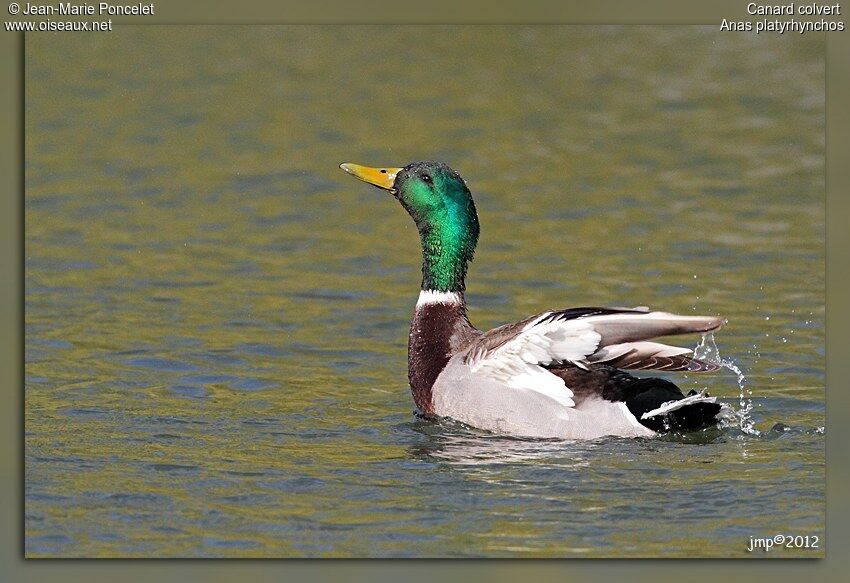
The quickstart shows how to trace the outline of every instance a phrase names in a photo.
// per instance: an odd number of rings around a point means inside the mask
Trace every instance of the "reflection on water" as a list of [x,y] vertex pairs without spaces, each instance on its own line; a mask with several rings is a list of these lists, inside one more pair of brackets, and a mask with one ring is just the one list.
[[745,448],[762,440],[771,440],[793,436],[816,436],[825,434],[825,427],[790,427],[782,423],[777,423],[764,432],[756,430],[746,423],[751,421],[738,411],[733,418],[740,423],[710,428],[695,432],[683,433],[672,432],[655,438],[624,439],[620,438],[605,438],[588,441],[576,441],[553,439],[542,440],[490,434],[448,419],[437,422],[424,422],[412,427],[416,431],[427,436],[427,440],[410,448],[411,456],[419,459],[463,466],[481,465],[486,466],[526,462],[561,465],[567,455],[566,462],[569,467],[583,467],[589,464],[581,454],[603,455],[611,448],[622,447],[633,442],[644,442],[663,441],[680,444],[703,445],[738,442]]
[[[26,551],[34,556],[744,556],[750,535],[823,535],[824,368],[823,38],[718,36],[714,27],[534,27],[129,27],[107,36],[34,35],[26,41]],[[419,283],[419,241],[409,219],[389,196],[349,180],[336,166],[345,160],[398,165],[416,159],[443,159],[462,173],[476,197],[483,233],[468,284],[472,320],[483,329],[542,310],[573,305],[644,305],[675,312],[721,314],[730,321],[715,338],[720,351],[746,374],[745,386],[732,371],[676,377],[685,391],[704,389],[739,409],[749,401],[752,432],[739,427],[649,440],[535,441],[510,439],[414,418],[406,380],[406,329]]]

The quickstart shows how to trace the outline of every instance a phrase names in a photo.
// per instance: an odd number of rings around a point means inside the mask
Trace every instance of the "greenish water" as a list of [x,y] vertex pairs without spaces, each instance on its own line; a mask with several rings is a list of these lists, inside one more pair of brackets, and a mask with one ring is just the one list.
[[[26,41],[26,271],[25,548],[30,557],[203,556],[746,556],[750,536],[820,535],[819,550],[772,550],[767,556],[820,556],[824,546],[824,48],[822,36],[718,34],[714,27],[127,27],[102,35],[28,34]],[[730,322],[716,337],[721,353],[745,372],[743,393],[733,372],[678,379],[684,389],[705,388],[737,407],[751,405],[752,432],[731,428],[698,435],[647,440],[606,439],[581,443],[508,439],[415,419],[406,380],[407,323],[419,288],[419,251],[415,228],[393,199],[337,170],[340,161],[399,166],[415,159],[441,159],[462,173],[476,197],[483,231],[467,292],[473,323],[486,328],[549,308],[589,305],[646,305],[673,312],[723,314]]]

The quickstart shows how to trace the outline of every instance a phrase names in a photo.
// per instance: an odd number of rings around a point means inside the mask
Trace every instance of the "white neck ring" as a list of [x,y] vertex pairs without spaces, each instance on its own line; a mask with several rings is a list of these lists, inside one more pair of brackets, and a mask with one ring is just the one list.
[[459,292],[450,292],[430,290],[421,290],[417,303],[417,307],[433,304],[445,304],[458,305],[462,303],[462,294]]

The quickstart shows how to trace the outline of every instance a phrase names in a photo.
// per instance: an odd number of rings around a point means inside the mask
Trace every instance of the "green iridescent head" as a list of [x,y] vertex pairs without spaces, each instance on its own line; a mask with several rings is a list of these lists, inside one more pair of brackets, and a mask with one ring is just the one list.
[[373,168],[350,164],[342,164],[341,168],[360,179],[388,191],[395,196],[414,220],[420,234],[423,253],[423,271],[422,290],[462,292],[465,288],[464,281],[468,264],[472,259],[479,233],[478,218],[471,194],[464,181],[457,172],[440,162],[414,162],[402,168]]

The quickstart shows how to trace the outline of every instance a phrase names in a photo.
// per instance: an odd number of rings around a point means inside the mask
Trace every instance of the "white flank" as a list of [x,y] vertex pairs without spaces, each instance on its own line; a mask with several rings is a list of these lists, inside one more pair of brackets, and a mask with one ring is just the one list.
[[416,306],[420,306],[432,304],[451,304],[456,305],[461,303],[461,295],[457,292],[448,292],[429,290],[421,290]]
[[622,411],[626,419],[628,420],[632,427],[639,429],[649,429],[642,425],[639,421],[629,409],[625,402],[619,402],[618,404]]

